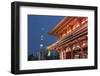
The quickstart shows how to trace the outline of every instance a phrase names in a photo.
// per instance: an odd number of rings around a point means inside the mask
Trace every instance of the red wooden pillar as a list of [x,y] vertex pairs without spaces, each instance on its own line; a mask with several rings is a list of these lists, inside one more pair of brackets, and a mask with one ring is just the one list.
[[63,57],[64,55],[64,59],[66,59],[66,51],[65,49],[63,53],[64,53]]
[[80,58],[83,58],[83,52],[84,54],[82,46],[82,40],[78,40],[79,45],[81,50],[80,53]]
[[71,57],[72,60],[74,57],[73,55],[72,44],[68,47],[70,47]]
[[63,51],[61,47],[59,54],[59,58],[62,59],[63,59]]

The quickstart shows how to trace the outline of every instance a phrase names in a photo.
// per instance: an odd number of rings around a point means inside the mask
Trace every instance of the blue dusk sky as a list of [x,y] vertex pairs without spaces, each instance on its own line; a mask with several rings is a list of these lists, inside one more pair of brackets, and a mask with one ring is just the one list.
[[49,35],[48,32],[49,32],[64,18],[64,16],[48,16],[44,15],[46,16],[42,15],[28,15],[28,55],[35,53],[39,51],[40,51],[40,47],[46,47],[51,44],[55,42],[56,41],[56,37]]

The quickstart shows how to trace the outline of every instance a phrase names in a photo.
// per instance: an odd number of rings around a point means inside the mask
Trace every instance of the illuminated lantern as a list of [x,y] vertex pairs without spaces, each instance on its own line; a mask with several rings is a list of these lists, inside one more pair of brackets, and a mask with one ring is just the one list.
[[48,56],[50,56],[51,52],[50,53],[50,49],[48,49]]

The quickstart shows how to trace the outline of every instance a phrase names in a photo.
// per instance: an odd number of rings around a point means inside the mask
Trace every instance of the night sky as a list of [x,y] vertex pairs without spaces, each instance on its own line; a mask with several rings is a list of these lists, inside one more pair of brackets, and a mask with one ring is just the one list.
[[48,32],[49,32],[64,18],[64,16],[51,16],[37,15],[28,15],[28,55],[35,53],[38,51],[40,51],[40,47],[46,47],[56,41],[56,37],[49,35]]

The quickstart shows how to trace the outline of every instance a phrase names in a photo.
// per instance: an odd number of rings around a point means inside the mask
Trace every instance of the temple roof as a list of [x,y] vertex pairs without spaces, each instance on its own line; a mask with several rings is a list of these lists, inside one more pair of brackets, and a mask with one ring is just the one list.
[[78,23],[77,22],[79,23],[83,20],[87,18],[85,17],[77,17],[73,16],[75,17],[69,16],[65,16],[67,17],[63,17],[65,18],[59,22],[49,33],[51,35],[55,35],[53,36],[59,37],[62,33],[66,32],[69,27],[70,26],[74,27],[72,26]]

